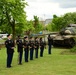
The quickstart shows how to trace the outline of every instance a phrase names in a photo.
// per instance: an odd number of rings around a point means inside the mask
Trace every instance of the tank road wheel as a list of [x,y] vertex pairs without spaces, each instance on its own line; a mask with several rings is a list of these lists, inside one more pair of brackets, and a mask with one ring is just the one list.
[[71,48],[75,46],[75,40],[72,38],[69,39],[69,44]]

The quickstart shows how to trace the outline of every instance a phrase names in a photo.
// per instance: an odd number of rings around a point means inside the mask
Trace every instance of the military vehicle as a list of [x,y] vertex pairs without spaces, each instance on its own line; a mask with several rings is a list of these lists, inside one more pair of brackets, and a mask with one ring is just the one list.
[[[61,29],[60,32],[53,32],[45,34],[35,34],[32,36],[37,37],[35,36],[41,37],[39,36],[44,37],[44,40],[47,41],[47,35],[51,34],[50,35],[53,41],[53,46],[55,47],[59,47],[57,46],[62,47],[60,46],[64,47],[68,47],[71,48],[75,46],[76,44],[76,24],[70,24],[66,27]],[[46,39],[45,40],[45,38],[46,38]]]
[[61,30],[60,32],[54,35],[51,35],[51,36],[53,40],[53,46],[65,46],[71,48],[75,46],[76,42],[76,24],[71,24],[66,27],[62,29]]

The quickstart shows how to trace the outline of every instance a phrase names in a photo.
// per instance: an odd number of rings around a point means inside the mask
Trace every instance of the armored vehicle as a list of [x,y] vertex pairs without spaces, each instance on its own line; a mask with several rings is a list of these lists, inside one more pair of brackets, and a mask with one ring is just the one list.
[[66,27],[62,29],[61,30],[61,31],[53,36],[51,34],[51,36],[53,40],[53,46],[65,46],[71,48],[75,46],[76,42],[76,24],[71,24]]

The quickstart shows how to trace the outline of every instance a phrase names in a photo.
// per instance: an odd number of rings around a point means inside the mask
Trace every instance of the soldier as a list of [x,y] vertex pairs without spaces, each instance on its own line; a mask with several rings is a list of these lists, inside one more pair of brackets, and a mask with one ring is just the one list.
[[51,54],[51,48],[53,41],[51,37],[50,36],[49,34],[48,36],[48,54]]
[[23,49],[23,43],[21,38],[20,37],[19,35],[18,38],[16,42],[17,43],[17,47],[18,57],[18,64],[21,65],[22,65],[22,61]]
[[39,46],[38,37],[36,37],[35,40],[35,58],[38,58],[38,52]]
[[40,57],[43,57],[44,48],[45,44],[42,39],[42,36],[40,39]]
[[28,62],[28,58],[29,50],[29,46],[28,37],[24,37],[24,52],[25,50],[24,54],[25,62]]
[[29,41],[30,53],[30,60],[33,60],[34,48],[34,41],[32,37],[31,36]]
[[9,33],[7,36],[7,40],[5,41],[5,45],[7,49],[7,68],[11,68],[12,58],[13,60],[14,48],[14,40],[13,42],[12,37]]

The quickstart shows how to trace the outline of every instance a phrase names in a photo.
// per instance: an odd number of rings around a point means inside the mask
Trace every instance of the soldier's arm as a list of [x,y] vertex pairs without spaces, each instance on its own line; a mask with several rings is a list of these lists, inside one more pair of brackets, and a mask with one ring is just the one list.
[[31,48],[31,41],[29,41],[29,48]]
[[23,43],[23,48],[27,48],[26,47]]
[[5,41],[5,44],[6,48],[11,49],[10,45],[9,47],[8,41]]

